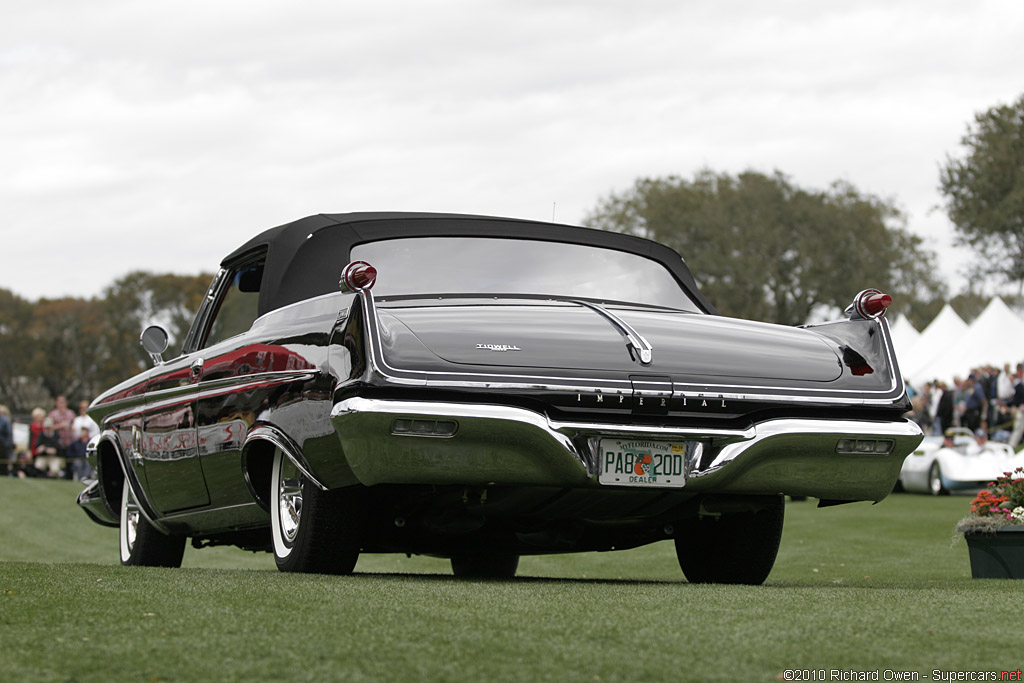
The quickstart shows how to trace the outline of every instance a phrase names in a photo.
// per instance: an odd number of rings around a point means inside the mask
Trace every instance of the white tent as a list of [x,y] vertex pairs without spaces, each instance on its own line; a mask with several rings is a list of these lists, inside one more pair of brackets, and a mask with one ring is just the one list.
[[921,333],[917,331],[906,317],[901,314],[890,326],[890,333],[897,355],[897,359],[903,359],[905,353],[909,353],[919,341],[921,337]]
[[919,340],[911,347],[905,350],[897,348],[897,357],[902,374],[913,383],[920,384],[934,378],[922,372],[934,358],[943,353],[945,349],[967,331],[968,327],[948,302],[927,327],[921,332]]
[[972,368],[987,365],[993,365],[1001,368],[1006,363],[1015,364],[1024,361],[1024,321],[1005,304],[1000,297],[995,297],[964,333],[947,338],[942,344],[939,352],[926,359],[914,368],[914,379],[920,381],[936,378],[950,380],[955,376],[966,377]]

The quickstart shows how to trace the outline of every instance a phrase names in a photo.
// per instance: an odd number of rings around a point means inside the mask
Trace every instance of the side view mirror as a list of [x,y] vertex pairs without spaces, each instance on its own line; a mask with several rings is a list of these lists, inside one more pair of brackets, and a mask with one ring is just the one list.
[[146,328],[140,336],[140,342],[143,347],[149,354],[154,364],[158,365],[163,363],[162,355],[169,345],[169,333],[161,326],[157,325],[153,325]]

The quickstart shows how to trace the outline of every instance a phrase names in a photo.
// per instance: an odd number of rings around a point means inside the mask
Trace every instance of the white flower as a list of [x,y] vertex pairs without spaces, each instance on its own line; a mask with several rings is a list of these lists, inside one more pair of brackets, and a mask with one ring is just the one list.
[[1012,510],[1011,515],[1015,521],[1024,522],[1024,506],[1018,506]]

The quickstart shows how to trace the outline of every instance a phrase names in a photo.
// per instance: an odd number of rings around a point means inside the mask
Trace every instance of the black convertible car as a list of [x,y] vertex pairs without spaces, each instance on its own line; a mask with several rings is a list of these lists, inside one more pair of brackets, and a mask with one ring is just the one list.
[[263,232],[226,257],[179,350],[167,354],[167,332],[152,326],[141,337],[156,366],[97,397],[89,412],[102,427],[89,452],[97,475],[77,500],[95,522],[119,527],[123,564],[178,566],[188,537],[195,547],[226,544],[273,552],[282,571],[348,573],[362,551],[416,553],[450,558],[456,576],[514,576],[520,555],[622,549],[672,538],[684,574],[692,582],[762,583],[772,568],[781,537],[785,495],[819,497],[821,505],[883,498],[893,489],[904,458],[922,439],[917,426],[901,417],[909,405],[883,315],[891,300],[874,289],[858,293],[842,321],[796,328],[725,318],[702,296],[682,258],[669,248],[636,237],[563,225],[464,215],[360,213],[312,216]]

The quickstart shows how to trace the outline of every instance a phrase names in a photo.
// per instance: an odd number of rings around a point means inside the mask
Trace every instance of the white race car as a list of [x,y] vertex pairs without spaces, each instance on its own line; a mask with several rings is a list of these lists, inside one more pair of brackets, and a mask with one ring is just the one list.
[[949,431],[952,438],[952,445],[941,436],[926,437],[914,452],[905,459],[900,474],[899,481],[905,491],[940,495],[954,492],[975,493],[1004,473],[1024,465],[1024,452],[1018,454],[1008,444],[990,441],[980,444],[967,429],[957,428]]

